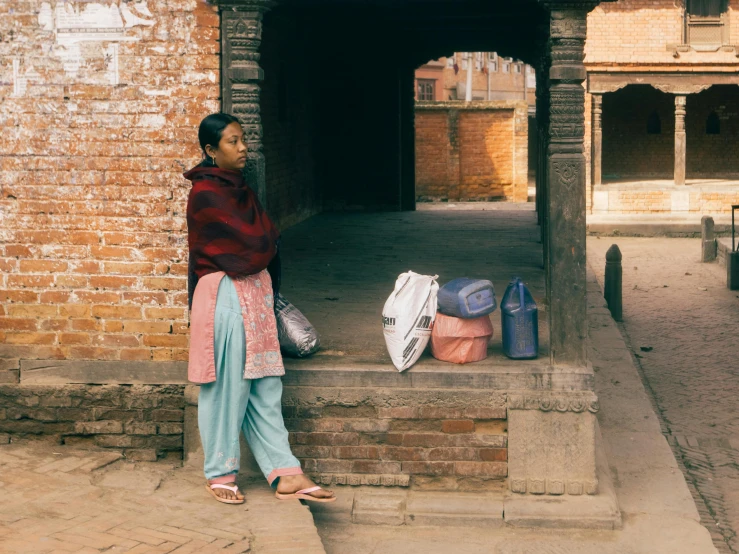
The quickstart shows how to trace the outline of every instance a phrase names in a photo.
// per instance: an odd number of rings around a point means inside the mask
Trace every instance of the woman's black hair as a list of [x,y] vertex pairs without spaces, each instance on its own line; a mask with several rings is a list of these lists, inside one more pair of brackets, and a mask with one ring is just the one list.
[[241,124],[239,120],[234,116],[226,113],[215,113],[207,116],[200,123],[198,134],[199,143],[207,161],[210,159],[206,151],[206,146],[210,145],[217,148],[225,128],[232,123],[237,123]]

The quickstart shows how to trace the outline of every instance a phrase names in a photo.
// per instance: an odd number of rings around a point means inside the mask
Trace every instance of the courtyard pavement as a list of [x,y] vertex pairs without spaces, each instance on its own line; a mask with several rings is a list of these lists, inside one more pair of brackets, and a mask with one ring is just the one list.
[[621,329],[639,367],[660,419],[662,428],[684,473],[704,524],[710,531],[716,546],[722,554],[739,553],[739,401],[739,292],[727,290],[725,268],[715,263],[700,263],[700,239],[661,238],[589,237],[588,242],[588,259],[602,283],[606,251],[613,243],[618,244],[623,256],[623,322]]
[[79,450],[45,441],[23,441],[0,445],[0,553],[94,553],[127,554],[198,553],[322,554],[324,550],[309,510],[297,501],[278,501],[265,482],[242,483],[247,502],[242,505],[228,505],[215,501],[205,489],[202,472],[182,466],[180,462],[132,463],[122,461],[118,453]]

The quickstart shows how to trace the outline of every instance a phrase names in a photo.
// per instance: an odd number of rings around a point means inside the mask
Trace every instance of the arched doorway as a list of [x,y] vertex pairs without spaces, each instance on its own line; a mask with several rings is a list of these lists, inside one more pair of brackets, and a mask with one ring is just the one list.
[[603,105],[602,124],[603,133],[602,176],[603,184],[660,179],[665,180],[672,180],[674,168],[674,134],[675,124],[673,95],[662,92],[648,85],[630,85],[620,90],[603,95]]

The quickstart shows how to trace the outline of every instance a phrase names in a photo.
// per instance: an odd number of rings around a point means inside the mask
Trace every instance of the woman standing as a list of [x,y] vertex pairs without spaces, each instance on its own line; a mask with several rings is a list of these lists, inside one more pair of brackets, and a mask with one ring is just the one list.
[[322,502],[335,501],[333,493],[317,486],[303,473],[299,462],[291,452],[281,410],[283,364],[277,336],[272,279],[268,270],[276,266],[278,232],[244,179],[242,171],[246,163],[247,146],[241,124],[231,115],[219,113],[207,116],[200,125],[198,138],[206,160],[185,174],[192,184],[187,207],[189,255],[189,297],[191,309],[191,340],[188,379],[200,385],[198,419],[205,460],[206,489],[221,503],[242,504],[244,499],[235,482],[240,463],[239,431],[243,431],[260,468],[280,499],[297,498]]

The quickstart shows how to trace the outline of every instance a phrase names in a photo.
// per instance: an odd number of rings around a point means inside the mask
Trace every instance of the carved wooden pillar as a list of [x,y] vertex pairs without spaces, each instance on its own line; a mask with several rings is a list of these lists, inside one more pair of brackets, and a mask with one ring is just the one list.
[[[538,220],[542,227],[542,240],[545,236],[546,202],[546,173],[548,142],[549,110],[549,77],[550,61],[547,55],[542,55],[537,68],[536,90],[536,105],[538,136],[538,152],[536,172],[536,206],[538,214]],[[545,40],[542,44],[542,49],[548,50]]]
[[568,9],[560,9],[560,2],[544,2],[551,9],[550,20],[550,111],[548,161],[548,233],[547,294],[549,302],[551,364],[556,365],[584,366],[586,362],[585,341],[587,333],[586,292],[586,224],[584,134],[584,89],[582,84],[587,76],[583,62],[588,10],[593,4],[582,3],[581,9],[576,9],[580,4],[570,2],[564,5]]
[[263,78],[263,71],[259,64],[260,55],[259,50],[262,38],[262,21],[264,13],[274,4],[274,0],[239,0],[238,5],[231,0],[220,1],[221,13],[222,70],[221,75],[222,110],[239,118],[243,126],[248,141],[248,156],[245,171],[247,182],[256,193],[262,205],[266,207],[265,161],[262,149],[262,129],[260,111],[260,82]]
[[542,247],[544,268],[548,263],[548,208],[548,178],[547,171],[548,167],[549,123],[549,82],[548,78],[550,62],[546,57],[541,63],[537,76],[537,94],[536,98],[538,131],[538,147],[536,185],[537,185],[536,197],[538,218]]
[[592,165],[592,185],[602,185],[602,104],[603,94],[592,94],[592,149],[591,153]]
[[548,46],[549,38],[549,19],[547,15],[539,20],[537,26],[537,47],[539,51],[539,58],[536,69],[536,103],[537,137],[536,196],[536,207],[543,253],[543,265],[547,268],[548,261],[547,190],[548,181],[547,172],[549,113],[549,73],[551,65],[550,51]]
[[675,95],[675,135],[674,146],[675,150],[674,161],[674,181],[676,185],[685,185],[686,175],[686,133],[685,126],[686,104],[686,95]]

